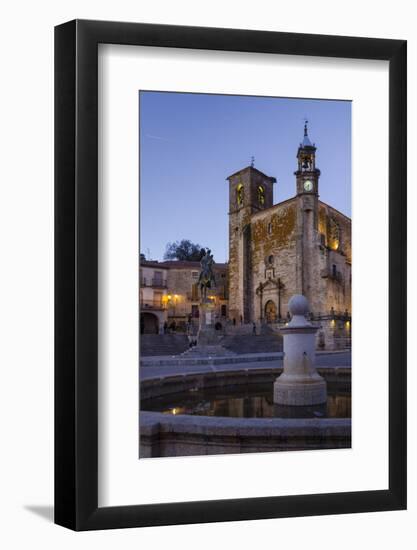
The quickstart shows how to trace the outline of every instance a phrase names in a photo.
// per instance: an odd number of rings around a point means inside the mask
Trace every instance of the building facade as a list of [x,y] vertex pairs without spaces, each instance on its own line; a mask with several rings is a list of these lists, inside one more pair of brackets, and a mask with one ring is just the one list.
[[[187,261],[166,261],[162,262],[142,260],[140,264],[140,299],[141,333],[162,333],[166,331],[187,331],[194,326],[198,326],[200,297],[198,282],[200,271],[200,263]],[[220,324],[219,329],[225,326],[228,313],[228,271],[227,264],[215,264],[214,271],[217,286],[210,290],[209,298],[214,305],[215,322]]]
[[320,171],[316,166],[316,148],[309,138],[306,124],[304,130],[304,138],[297,151],[297,169],[295,173],[295,197],[273,205],[273,186],[276,179],[266,175],[251,165],[227,177],[229,184],[229,316],[237,322],[283,323],[287,320],[289,299],[295,294],[304,294],[309,301],[312,319],[319,321],[322,328],[318,334],[318,347],[330,349],[350,347],[351,315],[351,219],[319,199],[319,185]]
[[140,310],[140,329],[141,333],[154,334],[159,334],[167,319],[167,301],[166,297],[168,293],[168,269],[157,262],[144,262],[142,261],[140,265],[140,275],[139,279],[140,285],[140,294],[139,298]]

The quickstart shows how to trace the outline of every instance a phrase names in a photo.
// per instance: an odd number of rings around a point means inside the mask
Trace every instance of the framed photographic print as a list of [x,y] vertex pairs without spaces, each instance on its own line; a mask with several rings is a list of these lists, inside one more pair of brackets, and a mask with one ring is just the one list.
[[79,531],[83,530],[392,510],[406,508],[406,41],[94,21],[70,21],[55,29],[56,356],[55,365],[55,522]]

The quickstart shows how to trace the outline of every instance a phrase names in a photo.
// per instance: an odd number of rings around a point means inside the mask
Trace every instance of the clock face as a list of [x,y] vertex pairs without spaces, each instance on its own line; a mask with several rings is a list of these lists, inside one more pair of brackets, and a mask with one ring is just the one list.
[[304,183],[304,190],[308,192],[312,191],[313,187],[313,183],[309,180],[306,180]]

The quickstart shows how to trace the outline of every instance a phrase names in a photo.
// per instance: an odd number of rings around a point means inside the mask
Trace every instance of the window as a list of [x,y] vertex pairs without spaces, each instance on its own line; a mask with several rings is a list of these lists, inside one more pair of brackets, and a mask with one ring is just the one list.
[[265,191],[263,187],[264,186],[258,186],[258,202],[260,205],[264,205],[265,201]]
[[156,307],[160,307],[162,303],[162,293],[160,292],[154,292],[153,299],[154,297],[154,306]]
[[330,248],[335,251],[339,249],[340,241],[340,228],[338,224],[334,219],[330,219],[329,222],[329,240]]
[[336,278],[337,274],[337,269],[335,264],[333,264],[332,267],[332,277],[335,278]]
[[194,302],[195,301],[199,300],[199,294],[198,283],[194,283],[192,284],[191,293],[191,298]]
[[192,271],[191,274],[193,280],[198,280],[199,276],[199,272],[197,271]]
[[269,222],[267,228],[268,235],[271,235],[272,233],[272,224],[273,223]]
[[243,205],[244,193],[243,183],[242,185],[241,183],[237,186],[236,191],[236,197],[237,205],[239,206]]

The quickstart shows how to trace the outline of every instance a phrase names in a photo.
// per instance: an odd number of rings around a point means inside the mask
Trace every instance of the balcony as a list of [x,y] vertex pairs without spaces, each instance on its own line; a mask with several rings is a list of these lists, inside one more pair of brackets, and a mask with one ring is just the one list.
[[148,300],[140,303],[140,311],[159,310],[164,310],[166,309],[166,305],[160,300]]
[[163,288],[167,288],[167,280],[156,278],[150,278],[142,277],[140,280],[140,286],[142,287]]
[[151,286],[155,288],[167,288],[167,281],[162,279],[154,278],[152,278],[152,282]]

